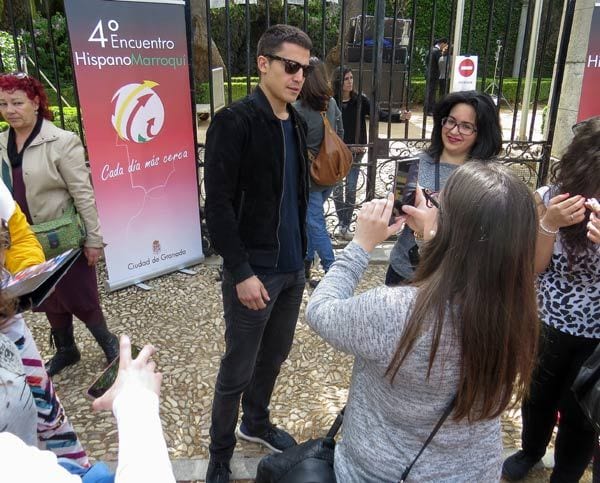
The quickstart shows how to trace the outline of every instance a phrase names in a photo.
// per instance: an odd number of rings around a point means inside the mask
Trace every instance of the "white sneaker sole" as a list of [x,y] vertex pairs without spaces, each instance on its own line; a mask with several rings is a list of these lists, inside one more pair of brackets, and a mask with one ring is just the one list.
[[238,438],[251,442],[260,444],[266,447],[272,451],[276,453],[281,453],[282,451],[276,448],[271,445],[266,441],[258,437],[253,437],[245,434],[240,431],[239,427],[237,427],[235,433]]

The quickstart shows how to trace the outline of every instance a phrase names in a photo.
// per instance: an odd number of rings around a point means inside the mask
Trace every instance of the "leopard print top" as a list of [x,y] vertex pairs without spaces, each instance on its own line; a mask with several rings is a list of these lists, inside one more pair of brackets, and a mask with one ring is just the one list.
[[[595,246],[595,250],[578,257],[570,267],[559,234],[556,238],[552,257],[547,269],[538,276],[538,301],[540,318],[544,323],[565,333],[576,336],[594,339],[600,339],[600,246]],[[536,190],[546,206],[552,196],[550,187],[546,186]]]

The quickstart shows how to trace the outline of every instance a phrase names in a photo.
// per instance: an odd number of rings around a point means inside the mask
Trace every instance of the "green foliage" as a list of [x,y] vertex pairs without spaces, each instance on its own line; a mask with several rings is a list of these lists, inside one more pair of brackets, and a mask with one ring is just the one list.
[[[479,56],[479,75],[485,74],[486,78],[493,78],[495,63],[496,41],[501,40],[504,47],[504,74],[510,76],[515,55],[522,1],[499,0],[493,1],[494,9],[490,12],[491,1],[487,0],[474,0],[472,13],[471,2],[465,2],[465,8],[461,52]],[[414,1],[416,2],[416,16],[414,26],[414,47],[412,67],[413,73],[423,75],[425,71],[426,57],[431,47],[431,40],[441,37],[451,38],[451,26],[453,22],[452,2],[445,2],[436,0],[409,0],[403,13],[404,18],[411,18]],[[542,76],[547,77],[552,76],[555,48],[557,44],[561,15],[561,9],[551,8],[551,2],[547,2],[543,13],[541,39],[546,22],[550,22],[549,35],[546,47],[541,53],[541,62]],[[386,7],[386,16],[393,16],[393,7]],[[432,34],[432,19],[435,15],[435,23]],[[489,26],[490,13],[492,19],[491,30]],[[529,41],[526,36],[525,43],[527,46]],[[508,28],[508,34],[505,40],[505,33]],[[434,12],[434,2],[436,7]]]
[[[74,87],[69,85],[61,85],[61,96],[72,106],[76,104],[75,94],[74,91]],[[56,92],[47,86],[46,87],[46,91],[49,101],[49,105],[58,105],[58,96]]]
[[[491,12],[489,0],[476,0],[465,3],[465,12],[461,53],[468,53],[479,56],[479,74],[489,79],[494,77],[496,41],[501,40],[504,46],[503,58],[505,75],[511,75],[517,40],[522,1],[506,0],[495,0]],[[394,5],[398,4],[397,14],[399,18],[411,18],[415,1],[414,42],[411,68],[413,75],[424,75],[426,60],[433,39],[440,37],[451,37],[452,9],[453,2],[445,2],[437,0],[386,0],[385,16],[394,17]],[[322,22],[323,8],[320,0],[308,0],[307,31],[314,43],[313,53],[322,58],[337,44],[340,25],[341,6],[327,3],[325,9],[325,53],[322,46]],[[246,16],[245,5],[235,5],[232,1],[229,7],[231,76],[245,75],[247,71]],[[552,75],[555,48],[557,43],[561,10],[552,7],[551,2],[546,4],[542,18],[542,31],[539,38],[544,37],[545,25],[549,21],[548,39],[540,59],[542,76],[547,77]],[[249,6],[250,34],[250,74],[255,75],[255,47],[259,37],[266,27],[266,8],[264,0],[259,0],[258,5]],[[211,9],[211,24],[212,34],[226,64],[227,63],[226,14],[225,8]],[[287,23],[304,28],[304,6],[287,5]],[[270,1],[270,23],[285,22],[283,3]],[[366,15],[375,15],[375,0],[367,0],[366,5]],[[527,36],[524,45],[529,45]],[[432,30],[432,18],[435,22]]]
[[[504,79],[502,90],[502,95],[512,104],[514,104],[516,99],[518,79],[512,78],[508,79]],[[539,97],[538,101],[547,102],[550,96],[551,78],[544,78],[541,80]],[[532,85],[531,98],[533,102],[537,85],[537,79],[534,79]],[[522,79],[519,94],[519,102],[522,102],[525,82]],[[478,83],[481,87],[481,78]]]
[[[232,94],[232,102],[247,96],[247,84],[244,77],[243,81],[231,82]],[[207,104],[210,102],[209,91],[209,83],[202,83],[197,86],[195,99],[197,104]],[[227,82],[225,82],[225,97],[227,103],[228,87]],[[258,82],[258,78],[255,82],[251,80],[251,90],[255,87]]]
[[14,44],[12,35],[8,32],[4,31],[0,31],[0,50],[2,54],[2,60],[4,67],[4,72],[13,72],[18,70],[17,65]]
[[[65,107],[63,110],[65,125],[64,129],[81,135],[79,128],[76,108],[69,108]],[[50,109],[54,116],[53,123],[58,127],[62,127],[61,124],[59,109],[57,106],[50,106]],[[5,131],[9,127],[8,123],[4,121],[0,121],[0,132]]]
[[[426,80],[422,77],[413,78],[410,87],[410,95],[411,103],[416,104],[423,104],[425,98],[426,86]],[[515,103],[518,80],[513,78],[505,78],[503,81],[503,95],[511,104]],[[232,82],[232,102],[242,98],[247,95],[245,78],[237,77],[236,82]],[[196,97],[196,103],[208,104],[210,101],[208,83],[203,83],[198,86]],[[545,102],[549,99],[551,80],[550,78],[542,78],[539,97],[538,101]],[[521,82],[519,100],[522,100],[524,87],[524,81]],[[532,100],[534,95],[537,84],[537,79],[535,79],[532,86]],[[477,83],[480,89],[483,81],[480,77]],[[252,81],[251,87],[255,86],[257,82]],[[227,84],[225,84],[225,90],[227,96]],[[488,80],[485,85],[490,85]]]
[[[81,136],[79,128],[77,113],[77,108],[71,107],[72,108],[63,107],[64,124],[64,129],[75,133]],[[56,126],[61,127],[60,112],[58,106],[50,106],[50,109],[54,117],[53,122]]]
[[[28,29],[23,32],[23,38],[32,59],[36,59],[33,53],[33,45],[35,41],[36,50],[40,69],[51,79],[55,79],[52,45],[49,33],[49,29],[48,20],[36,12],[33,19],[33,39],[31,33]],[[57,13],[51,17],[51,26],[55,45],[54,55],[56,59],[59,78],[62,85],[73,85],[73,74],[70,60],[71,55],[66,20],[63,14]]]
[[[250,36],[250,65],[247,66],[246,5],[238,5],[231,2],[229,7],[231,72],[232,76],[246,75],[248,69],[253,77],[257,74],[255,62],[257,42],[260,36],[267,28],[266,5],[264,0],[259,0],[257,5],[249,6]],[[313,55],[323,58],[328,51],[337,44],[341,10],[339,5],[326,3],[324,12],[321,0],[309,0],[306,30],[313,42]],[[283,3],[269,1],[269,8],[270,24],[285,23],[304,29],[304,6],[287,5],[287,20]],[[211,9],[211,34],[227,66],[227,47],[226,8]],[[323,33],[322,23],[323,13],[325,18],[325,52],[323,52]]]

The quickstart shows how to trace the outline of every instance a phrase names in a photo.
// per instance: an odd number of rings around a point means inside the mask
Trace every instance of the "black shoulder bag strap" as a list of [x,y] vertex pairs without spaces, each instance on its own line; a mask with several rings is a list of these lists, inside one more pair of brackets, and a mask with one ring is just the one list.
[[429,436],[421,448],[419,452],[410,464],[406,468],[401,477],[399,483],[404,483],[406,480],[412,468],[423,452],[433,439],[436,434],[445,421],[448,417],[452,411],[455,405],[456,399],[456,394],[450,402],[446,408],[444,412],[431,432]]
[[440,162],[439,160],[435,162],[435,180],[434,191],[439,194],[440,188]]

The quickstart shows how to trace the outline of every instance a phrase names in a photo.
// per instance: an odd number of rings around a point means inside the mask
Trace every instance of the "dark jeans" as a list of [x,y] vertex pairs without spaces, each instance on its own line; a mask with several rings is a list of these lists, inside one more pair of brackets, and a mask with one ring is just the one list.
[[334,201],[335,206],[340,228],[348,229],[351,223],[356,202],[356,194],[358,179],[360,172],[360,163],[364,153],[354,153],[352,166],[344,181],[335,186],[332,197]]
[[432,113],[435,107],[437,101],[436,96],[436,92],[438,88],[438,79],[428,78],[426,86],[426,92],[425,109],[426,113]]
[[258,275],[271,298],[266,308],[258,311],[251,310],[242,305],[237,296],[236,289],[230,274],[224,270],[222,288],[225,324],[225,353],[222,357],[216,383],[212,409],[210,456],[215,461],[228,462],[231,458],[236,443],[235,428],[238,418],[240,398],[243,410],[242,421],[250,434],[262,434],[269,426],[269,403],[280,367],[287,357],[291,348],[305,282],[304,269],[296,272],[278,274]]
[[577,403],[571,390],[572,383],[583,363],[592,353],[598,344],[598,340],[568,335],[544,324],[543,328],[538,365],[535,371],[529,394],[522,407],[523,430],[522,435],[522,447],[526,454],[533,458],[538,459],[544,455],[558,417],[558,429],[555,448],[555,466],[550,479],[551,483],[574,482],[579,481],[591,459],[597,441],[595,432]]

